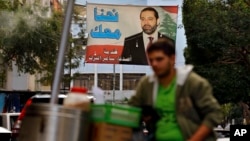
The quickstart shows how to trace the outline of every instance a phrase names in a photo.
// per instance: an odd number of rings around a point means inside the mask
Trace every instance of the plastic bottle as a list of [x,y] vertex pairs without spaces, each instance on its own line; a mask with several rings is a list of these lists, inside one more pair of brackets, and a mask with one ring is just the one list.
[[68,97],[64,99],[63,104],[64,106],[69,107],[81,109],[82,111],[89,112],[90,110],[90,100],[87,94],[87,90],[86,88],[76,87],[72,87],[70,91],[67,96]]

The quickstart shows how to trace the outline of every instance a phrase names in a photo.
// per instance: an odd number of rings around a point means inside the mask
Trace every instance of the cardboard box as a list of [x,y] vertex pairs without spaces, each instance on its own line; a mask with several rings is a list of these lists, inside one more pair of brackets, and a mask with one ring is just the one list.
[[131,141],[132,135],[132,128],[116,125],[106,123],[102,122],[98,123],[93,123],[91,129],[92,127],[92,132],[91,141]]
[[140,123],[141,115],[141,110],[140,108],[127,105],[115,104],[93,104],[91,107],[91,118],[93,122],[103,122],[111,124],[119,125],[123,126],[130,127],[134,128],[139,127]]

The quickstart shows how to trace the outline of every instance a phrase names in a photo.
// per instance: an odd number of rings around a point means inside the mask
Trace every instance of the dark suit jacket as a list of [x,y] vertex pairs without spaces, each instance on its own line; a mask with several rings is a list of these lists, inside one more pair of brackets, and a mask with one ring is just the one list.
[[[120,61],[120,64],[126,64],[143,65],[148,65],[148,63],[146,54],[144,46],[143,35],[143,33],[141,32],[139,33],[125,38],[123,51],[121,57],[121,59],[132,57],[130,58],[133,60],[129,61]],[[158,32],[158,39],[161,38],[165,38],[174,42],[174,40]]]

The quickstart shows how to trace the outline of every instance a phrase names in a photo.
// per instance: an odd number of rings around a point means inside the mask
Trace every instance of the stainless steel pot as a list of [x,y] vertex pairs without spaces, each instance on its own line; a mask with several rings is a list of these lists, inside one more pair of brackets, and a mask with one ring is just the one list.
[[63,106],[47,104],[33,104],[28,107],[24,118],[22,122],[19,136],[18,141],[89,141],[89,113],[85,113],[80,110],[76,109],[63,107]]

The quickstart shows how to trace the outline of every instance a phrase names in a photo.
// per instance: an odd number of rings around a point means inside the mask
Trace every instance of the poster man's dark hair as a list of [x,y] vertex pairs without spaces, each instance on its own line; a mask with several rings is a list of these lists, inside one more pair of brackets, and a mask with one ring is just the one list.
[[145,11],[150,11],[154,12],[155,18],[158,19],[159,17],[159,15],[157,11],[155,11],[157,10],[152,7],[147,7],[143,9],[142,8],[140,15],[141,18],[141,13]]

